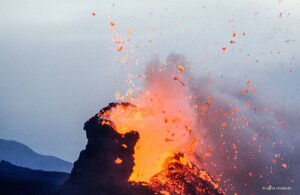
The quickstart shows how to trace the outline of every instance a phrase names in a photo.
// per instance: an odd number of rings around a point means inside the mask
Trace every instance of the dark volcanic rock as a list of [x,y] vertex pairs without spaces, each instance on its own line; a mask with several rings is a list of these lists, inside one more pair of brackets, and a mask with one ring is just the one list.
[[162,170],[151,178],[150,184],[147,186],[152,189],[159,192],[171,192],[175,195],[188,194],[201,194],[212,195],[216,194],[220,195],[224,195],[224,192],[220,189],[219,189],[217,184],[215,184],[209,174],[205,171],[200,169],[195,165],[187,161],[183,153],[177,153],[170,157],[165,160],[164,165]]
[[[134,131],[122,135],[116,132],[111,126],[114,125],[106,123],[97,114],[84,124],[84,128],[86,131],[88,142],[85,150],[81,151],[79,158],[74,164],[74,167],[71,173],[70,179],[65,183],[59,192],[59,194],[136,194],[143,194],[148,193],[152,194],[151,190],[141,185],[134,185],[128,182],[128,179],[132,172],[134,164],[134,147],[139,138],[139,134]],[[117,105],[113,103],[99,112],[103,113],[107,110]],[[117,159],[122,160],[121,164],[116,162]]]

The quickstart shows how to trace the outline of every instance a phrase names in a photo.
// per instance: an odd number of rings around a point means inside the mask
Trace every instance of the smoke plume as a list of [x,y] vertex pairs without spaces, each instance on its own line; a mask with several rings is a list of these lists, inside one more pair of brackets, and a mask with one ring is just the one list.
[[[195,151],[192,156],[195,163],[204,168],[217,180],[224,191],[231,194],[236,192],[240,194],[251,193],[262,194],[271,187],[287,187],[294,192],[300,192],[295,183],[299,178],[299,160],[297,156],[299,152],[299,137],[296,132],[299,127],[299,113],[295,110],[283,110],[277,105],[269,104],[262,94],[256,93],[256,85],[249,80],[245,82],[244,89],[240,89],[230,80],[225,79],[222,85],[216,85],[213,78],[198,72],[192,72],[185,57],[177,54],[170,54],[168,58],[162,63],[155,59],[149,63],[145,75],[145,91],[140,93],[134,100],[133,104],[143,107],[151,107],[155,114],[162,113],[147,120],[147,125],[151,124],[163,131],[172,129],[176,135],[187,123],[191,131],[191,136],[186,141],[197,140]],[[163,119],[170,121],[177,117],[181,120],[181,126],[166,128],[162,126],[156,126],[156,122],[164,125]],[[165,141],[165,137],[158,137],[154,139]],[[184,144],[174,139],[174,143]],[[184,131],[178,134],[182,137]]]

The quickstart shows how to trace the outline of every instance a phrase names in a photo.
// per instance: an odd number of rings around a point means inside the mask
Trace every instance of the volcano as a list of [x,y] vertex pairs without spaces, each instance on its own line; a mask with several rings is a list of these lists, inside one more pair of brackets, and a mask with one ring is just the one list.
[[[59,190],[58,194],[225,194],[218,186],[213,179],[205,170],[201,169],[187,159],[184,153],[177,152],[170,155],[165,159],[161,165],[161,169],[147,181],[142,181],[131,179],[136,164],[134,155],[140,138],[139,129],[134,129],[120,133],[116,128],[114,121],[108,119],[107,115],[109,115],[111,110],[119,106],[123,108],[137,108],[129,103],[111,103],[84,124],[84,128],[88,141],[85,150],[81,151],[79,158],[75,163],[70,177]],[[145,162],[144,167],[151,167],[152,165]]]

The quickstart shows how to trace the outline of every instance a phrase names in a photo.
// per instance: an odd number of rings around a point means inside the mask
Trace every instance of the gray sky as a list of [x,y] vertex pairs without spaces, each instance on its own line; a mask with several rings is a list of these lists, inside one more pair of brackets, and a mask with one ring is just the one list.
[[[298,109],[300,74],[299,64],[300,6],[299,0],[240,1],[236,0],[222,1],[213,0],[205,1],[85,1],[67,1],[1,0],[0,39],[0,138],[19,141],[29,146],[39,153],[53,155],[71,161],[75,161],[86,143],[85,133],[82,129],[84,122],[109,102],[114,101],[116,92],[125,90],[127,86],[124,82],[129,72],[143,72],[145,63],[155,54],[162,60],[171,52],[183,53],[189,59],[194,70],[202,74],[211,75],[217,84],[222,83],[221,76],[236,83],[241,82],[248,78],[256,82],[260,91],[274,104],[281,103],[288,108]],[[112,40],[113,33],[109,27],[110,22],[114,22],[120,33],[126,34],[130,27],[133,32],[130,42],[133,51],[117,52],[116,47]],[[139,59],[139,65],[131,67],[118,62],[127,52],[132,63]],[[231,45],[232,33],[236,31],[235,44]],[[228,48],[225,53],[220,50],[224,47]],[[92,11],[97,16],[91,16]]]

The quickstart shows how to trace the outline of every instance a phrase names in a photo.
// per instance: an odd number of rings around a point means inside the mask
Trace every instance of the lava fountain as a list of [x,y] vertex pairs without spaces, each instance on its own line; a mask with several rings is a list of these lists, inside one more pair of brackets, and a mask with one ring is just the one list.
[[179,63],[166,62],[165,64],[159,67],[148,67],[146,74],[146,92],[140,92],[138,96],[131,98],[131,104],[136,106],[125,106],[121,104],[104,113],[99,113],[99,117],[104,121],[113,121],[116,131],[121,134],[134,130],[139,132],[140,138],[135,147],[135,164],[132,174],[129,179],[131,181],[139,181],[148,182],[153,175],[161,171],[164,160],[171,155],[178,152],[189,154],[193,153],[193,146],[197,138],[193,133],[196,127],[194,122],[195,114],[191,105],[192,104],[188,87],[182,84],[186,81],[183,71],[183,66]]
[[202,127],[196,126],[196,113],[193,107],[193,98],[189,89],[187,76],[184,71],[183,63],[178,60],[170,58],[170,60],[159,66],[148,66],[145,76],[145,91],[140,92],[135,96],[125,98],[130,103],[112,103],[86,122],[84,129],[87,133],[88,142],[86,149],[82,151],[79,158],[75,163],[70,178],[62,187],[61,194],[68,193],[84,194],[91,193],[132,194],[224,194],[208,173],[204,170],[199,168],[192,162],[198,138],[197,130]]

